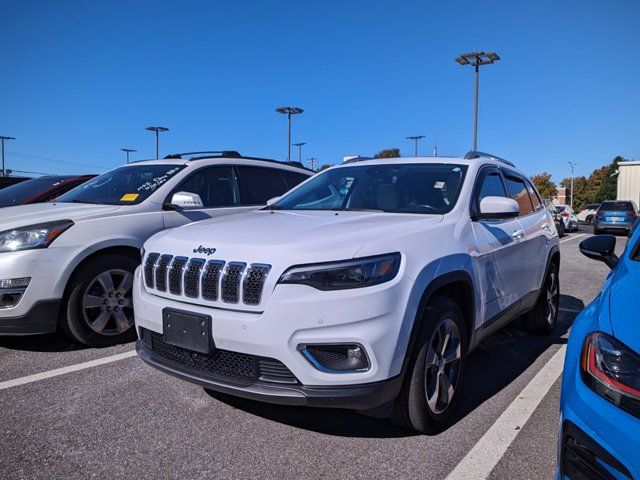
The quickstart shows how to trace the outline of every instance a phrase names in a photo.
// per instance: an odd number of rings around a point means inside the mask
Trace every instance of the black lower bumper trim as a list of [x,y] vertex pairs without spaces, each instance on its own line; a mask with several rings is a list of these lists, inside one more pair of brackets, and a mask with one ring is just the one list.
[[631,474],[623,464],[571,421],[565,420],[562,425],[560,463],[560,470],[562,478],[566,477],[575,480],[599,479],[606,480],[614,480],[621,477],[614,475],[604,467],[603,463],[616,470],[625,477],[631,479]]
[[157,356],[139,340],[136,344],[136,349],[139,357],[148,364],[164,372],[215,391],[231,395],[274,404],[367,410],[376,408],[394,399],[397,395],[401,386],[401,375],[385,381],[356,385],[325,386],[281,385],[262,381],[258,381],[248,386],[240,386],[204,378],[196,372],[188,371],[167,362]]
[[14,317],[0,317],[0,335],[26,335],[51,333],[56,332],[61,302],[61,300],[49,300],[37,302],[25,315]]

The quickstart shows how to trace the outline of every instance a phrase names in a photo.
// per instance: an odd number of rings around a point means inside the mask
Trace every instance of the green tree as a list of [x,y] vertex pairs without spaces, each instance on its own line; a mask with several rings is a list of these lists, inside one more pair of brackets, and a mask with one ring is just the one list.
[[399,148],[393,148],[389,149],[385,149],[380,151],[376,153],[374,157],[377,158],[388,158],[399,157],[401,156]]
[[[588,180],[585,176],[574,177],[574,188],[573,205],[575,210],[579,211],[585,205],[592,202],[590,201],[591,196],[588,187]],[[567,189],[567,202],[571,197],[571,178],[566,178],[559,184]]]
[[542,172],[542,173],[532,176],[531,180],[538,190],[543,199],[551,199],[557,195],[557,188],[554,182],[551,181],[551,174],[547,172]]
[[329,168],[333,166],[334,165],[328,164],[324,164],[321,166],[320,167],[318,171],[321,171]]

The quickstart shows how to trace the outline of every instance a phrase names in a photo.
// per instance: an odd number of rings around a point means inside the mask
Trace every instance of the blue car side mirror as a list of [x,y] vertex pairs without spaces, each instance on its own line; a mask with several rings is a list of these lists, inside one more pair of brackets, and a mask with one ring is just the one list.
[[616,238],[612,235],[596,235],[581,242],[579,247],[582,254],[592,259],[598,260],[603,262],[613,270],[619,262],[619,258],[615,253]]

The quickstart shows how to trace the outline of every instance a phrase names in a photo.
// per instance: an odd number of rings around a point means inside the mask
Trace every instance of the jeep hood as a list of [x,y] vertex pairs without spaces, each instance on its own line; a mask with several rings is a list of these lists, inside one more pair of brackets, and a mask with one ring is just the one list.
[[[227,216],[195,223],[162,232],[154,236],[145,246],[147,251],[192,257],[203,257],[202,253],[194,252],[199,246],[217,249],[209,258],[271,263],[284,260],[290,265],[301,263],[319,262],[352,258],[364,246],[384,239],[386,244],[413,231],[423,230],[442,221],[442,215],[397,214],[376,212],[320,211],[276,211],[262,210],[238,215]],[[393,248],[400,249],[399,243]]]
[[110,213],[122,207],[110,205],[100,205],[73,203],[42,203],[38,204],[24,205],[3,208],[0,211],[0,231],[47,222],[59,220],[70,220],[75,221],[91,217],[92,218]]

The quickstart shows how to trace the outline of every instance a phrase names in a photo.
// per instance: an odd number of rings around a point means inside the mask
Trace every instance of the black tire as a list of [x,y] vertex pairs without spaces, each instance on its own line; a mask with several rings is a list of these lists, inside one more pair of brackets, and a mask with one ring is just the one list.
[[592,215],[588,215],[586,218],[586,223],[589,224],[593,224],[594,218],[596,216]]
[[565,236],[566,232],[565,226],[563,222],[558,222],[556,225],[558,232],[559,237],[561,238]]
[[[65,333],[80,343],[93,347],[106,347],[135,340],[135,328],[133,328],[133,306],[131,298],[133,273],[139,262],[132,257],[122,254],[107,254],[87,261],[74,275],[68,283],[60,320],[60,326]],[[100,299],[109,305],[92,306]],[[125,293],[125,277],[129,283]],[[109,285],[106,273],[111,279],[112,285]],[[113,287],[110,292],[104,285]],[[93,321],[94,327],[89,325]]]
[[[459,400],[466,360],[468,344],[466,329],[462,314],[457,304],[447,297],[436,297],[431,299],[426,309],[416,321],[422,320],[419,333],[409,359],[407,369],[401,390],[394,403],[391,421],[401,427],[423,433],[435,433],[444,429]],[[455,325],[458,335],[458,348],[455,348],[455,342],[445,343],[442,347],[443,352],[450,351],[450,359],[458,354],[458,359],[449,363],[444,360],[445,355],[435,354],[441,344],[435,342],[442,337],[440,327],[444,324],[448,326]],[[448,403],[437,403],[440,396],[436,395],[435,408],[431,407],[426,390],[433,386],[434,381],[439,386],[453,385],[453,395],[447,395]],[[426,368],[427,352],[434,353],[438,360],[430,368]],[[448,384],[441,383],[446,375]],[[453,381],[449,378],[450,374],[454,377]],[[453,333],[449,338],[454,338]],[[428,383],[427,378],[431,379]]]
[[594,235],[599,235],[604,233],[604,230],[600,229],[598,229],[594,228]]
[[523,321],[525,329],[531,333],[547,335],[553,332],[557,324],[559,309],[560,286],[559,281],[559,268],[553,261],[549,266],[537,301],[533,309],[524,316]]

